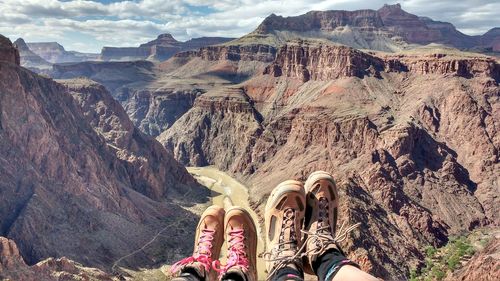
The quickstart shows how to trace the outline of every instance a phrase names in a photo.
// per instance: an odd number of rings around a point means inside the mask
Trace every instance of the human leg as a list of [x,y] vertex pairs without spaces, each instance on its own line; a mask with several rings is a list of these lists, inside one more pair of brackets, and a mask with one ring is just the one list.
[[[353,277],[349,280],[377,280],[372,276],[360,270],[358,265],[347,258],[338,245],[338,243],[346,239],[349,232],[353,230],[357,225],[352,226],[348,228],[341,227],[337,231],[338,206],[339,208],[338,194],[336,186],[332,176],[326,172],[318,171],[310,175],[305,184],[305,188],[307,201],[305,225],[306,247],[304,262],[304,270],[308,273],[317,275],[320,281],[341,280],[338,276],[345,278]],[[364,279],[368,276],[375,279]]]

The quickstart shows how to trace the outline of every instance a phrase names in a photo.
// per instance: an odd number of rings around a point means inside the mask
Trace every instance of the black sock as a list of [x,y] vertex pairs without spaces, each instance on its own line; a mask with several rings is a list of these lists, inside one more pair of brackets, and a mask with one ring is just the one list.
[[316,261],[312,265],[313,269],[317,276],[319,281],[325,281],[328,276],[328,280],[329,279],[333,278],[340,268],[344,265],[348,264],[353,265],[359,267],[357,264],[351,261],[347,258],[345,256],[342,252],[336,249],[331,249],[327,251],[322,255],[318,257]]
[[275,281],[283,281],[287,280],[302,281],[304,280],[304,276],[303,272],[297,269],[290,267],[284,267],[276,272],[272,280]]

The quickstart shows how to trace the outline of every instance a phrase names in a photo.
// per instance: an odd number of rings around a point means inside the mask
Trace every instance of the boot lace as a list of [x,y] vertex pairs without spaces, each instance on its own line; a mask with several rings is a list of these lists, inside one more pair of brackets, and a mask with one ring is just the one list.
[[[263,257],[267,260],[265,261],[274,262],[273,269],[268,274],[267,280],[271,280],[272,276],[279,270],[285,267],[289,264],[297,262],[301,259],[301,252],[303,251],[305,244],[299,249],[297,249],[298,242],[297,238],[297,234],[295,232],[295,211],[290,208],[284,211],[284,217],[278,242],[275,247],[268,252],[263,253]],[[280,256],[279,254],[283,252],[287,244],[290,251],[294,251],[294,255],[288,256]],[[285,239],[285,234],[288,229],[290,233],[290,239]]]
[[219,260],[214,261],[212,265],[215,271],[219,272],[219,280],[232,266],[239,266],[245,271],[249,271],[249,262],[246,250],[244,231],[243,229],[234,229],[229,232],[228,250],[227,261],[226,265],[222,266]]
[[194,255],[183,259],[172,265],[170,272],[174,274],[180,270],[183,266],[194,263],[194,262],[198,262],[202,264],[205,270],[205,272],[209,272],[212,261],[212,249],[213,245],[212,243],[214,236],[215,230],[205,229],[201,230],[201,235],[197,245],[197,247]]
[[302,256],[311,255],[317,255],[323,253],[327,249],[329,245],[334,244],[336,245],[341,242],[348,238],[348,234],[358,227],[362,223],[357,223],[345,229],[344,230],[345,220],[342,224],[338,231],[335,231],[335,236],[333,236],[332,229],[329,223],[329,206],[327,198],[320,198],[319,201],[318,226],[315,232],[309,232],[302,229],[302,233],[306,234],[307,238],[303,245],[305,245],[309,243],[315,246],[305,252]]

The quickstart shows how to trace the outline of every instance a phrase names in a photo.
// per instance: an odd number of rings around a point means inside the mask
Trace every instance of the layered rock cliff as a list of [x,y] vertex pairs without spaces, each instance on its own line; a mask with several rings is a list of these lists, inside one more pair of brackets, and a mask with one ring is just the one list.
[[361,222],[362,226],[344,246],[354,259],[360,262],[365,269],[388,280],[399,280],[407,277],[409,268],[421,266],[423,262],[422,252],[426,245],[443,245],[449,237],[489,224],[498,224],[498,201],[499,141],[498,137],[500,89],[498,83],[500,68],[495,60],[484,56],[455,52],[432,53],[427,50],[393,55],[361,52],[347,47],[315,42],[293,42],[279,49],[275,59],[262,74],[255,76],[238,87],[209,91],[196,99],[193,107],[157,139],[170,149],[178,160],[187,165],[213,165],[230,172],[251,186],[250,193],[255,205],[261,208],[267,195],[279,181],[291,178],[305,179],[310,172],[319,169],[332,172],[338,181],[342,196],[341,219],[351,223]]
[[400,4],[394,5],[385,5],[378,10],[367,10],[345,11],[341,10],[323,11],[312,11],[302,15],[290,17],[284,17],[273,14],[269,16],[259,25],[255,31],[240,39],[240,41],[270,42],[277,45],[281,45],[294,38],[321,38],[357,48],[385,51],[397,51],[412,48],[416,45],[426,45],[432,43],[437,43],[461,49],[474,49],[478,51],[490,52],[494,50],[499,37],[493,30],[481,36],[469,36],[458,31],[451,23],[436,21],[426,17],[419,17],[403,10]]
[[[39,76],[10,62],[0,61],[0,171],[2,195],[0,199],[0,235],[15,241],[24,260],[30,265],[49,257],[66,257],[85,265],[108,269],[120,258],[140,248],[161,230],[166,235],[154,240],[155,252],[142,252],[122,261],[119,266],[146,266],[174,259],[169,253],[186,250],[192,242],[175,225],[184,222],[188,231],[193,231],[197,218],[177,204],[192,204],[198,200],[205,200],[205,194],[181,166],[153,140],[137,133],[123,112],[99,86],[92,85],[79,88],[72,86],[72,93],[78,98],[83,108],[77,103],[66,86]],[[0,57],[16,61],[16,48],[2,45]],[[182,195],[190,193],[190,202],[185,202]]]
[[349,47],[318,41],[305,41],[299,40],[290,42],[280,48],[273,63],[266,67],[263,74],[269,74],[275,77],[283,76],[294,79],[298,79],[304,82],[311,80],[327,81],[345,77],[357,77],[362,78],[366,75],[380,77],[380,72],[402,72],[423,75],[427,74],[452,75],[466,78],[477,77],[488,77],[496,80],[500,79],[500,72],[498,64],[494,58],[480,55],[466,54],[458,55],[450,50],[437,48],[428,52],[417,49],[411,52],[393,55],[373,53],[369,54]]

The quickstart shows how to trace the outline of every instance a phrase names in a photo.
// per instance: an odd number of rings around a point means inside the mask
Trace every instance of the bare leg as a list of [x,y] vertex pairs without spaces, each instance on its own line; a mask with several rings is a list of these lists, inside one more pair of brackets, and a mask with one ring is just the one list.
[[344,265],[346,266],[342,266],[335,276],[332,279],[332,281],[341,281],[339,280],[346,281],[376,281],[381,280],[361,270],[354,266],[350,265]]

